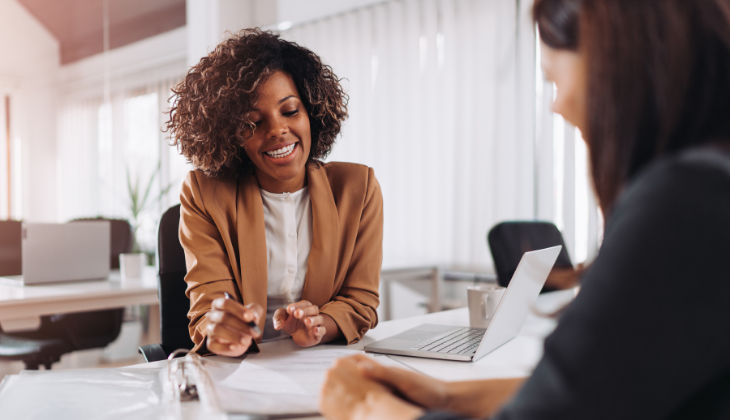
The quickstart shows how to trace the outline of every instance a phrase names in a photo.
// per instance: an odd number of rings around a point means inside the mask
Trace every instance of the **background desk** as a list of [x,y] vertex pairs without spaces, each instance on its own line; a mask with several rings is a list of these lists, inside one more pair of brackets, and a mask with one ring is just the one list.
[[41,316],[48,315],[123,307],[133,305],[151,305],[157,309],[158,300],[156,272],[155,267],[145,267],[142,279],[122,282],[118,270],[113,270],[108,280],[60,283],[45,285],[22,286],[0,283],[0,325],[4,331],[11,332],[39,328]]
[[[399,356],[390,357],[407,367],[433,377],[449,381],[528,376],[541,357],[544,338],[552,332],[556,325],[556,320],[534,314],[529,316],[518,336],[512,340],[476,362],[457,362]],[[360,350],[369,343],[386,338],[423,323],[430,323],[463,326],[468,326],[468,310],[463,308],[405,319],[383,322],[374,329],[368,332],[362,341],[346,348],[354,350]],[[548,313],[558,309],[573,299],[576,293],[572,290],[548,293],[539,296],[535,311]],[[300,348],[290,340],[261,344],[262,352],[274,352],[295,351]],[[183,403],[185,419],[204,419],[198,403]],[[162,361],[134,366],[141,368],[164,367],[168,362]],[[229,363],[240,363],[240,359],[214,356],[213,360]],[[321,346],[323,347],[344,348],[341,346]]]

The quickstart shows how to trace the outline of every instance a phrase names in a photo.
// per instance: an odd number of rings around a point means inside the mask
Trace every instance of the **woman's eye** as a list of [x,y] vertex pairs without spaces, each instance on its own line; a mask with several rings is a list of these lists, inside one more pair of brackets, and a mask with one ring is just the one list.
[[261,120],[253,122],[254,127],[255,126],[259,126],[263,121],[264,120]]
[[284,112],[283,115],[288,116],[293,116],[297,114],[298,112],[298,110],[292,110],[294,111]]

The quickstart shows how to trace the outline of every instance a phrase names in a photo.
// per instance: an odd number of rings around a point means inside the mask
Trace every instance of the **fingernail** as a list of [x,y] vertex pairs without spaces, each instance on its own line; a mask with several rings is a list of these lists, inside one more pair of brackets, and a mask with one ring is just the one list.
[[302,316],[303,314],[303,310],[298,310],[297,313],[297,315]]

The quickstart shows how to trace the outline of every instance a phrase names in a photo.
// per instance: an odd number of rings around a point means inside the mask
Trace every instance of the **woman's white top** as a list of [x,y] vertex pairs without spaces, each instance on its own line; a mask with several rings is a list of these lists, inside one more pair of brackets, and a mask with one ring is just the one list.
[[271,341],[290,337],[285,332],[273,330],[273,315],[277,309],[286,307],[290,303],[301,301],[312,242],[312,223],[311,200],[307,187],[293,193],[273,193],[260,189],[263,203],[267,251],[267,307],[266,320],[262,341]]

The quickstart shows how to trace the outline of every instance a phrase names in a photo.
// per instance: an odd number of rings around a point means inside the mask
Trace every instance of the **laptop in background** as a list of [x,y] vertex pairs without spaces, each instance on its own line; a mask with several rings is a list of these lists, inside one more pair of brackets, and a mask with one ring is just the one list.
[[525,253],[522,258],[487,329],[426,324],[407,330],[394,336],[365,346],[364,350],[368,352],[458,361],[476,361],[509,341],[519,333],[547,278],[563,246],[556,246],[549,248]]
[[43,223],[22,223],[22,275],[5,277],[1,280],[12,284],[32,285],[85,280],[106,279],[110,273],[111,224],[107,221],[86,222],[78,222],[61,224]]

